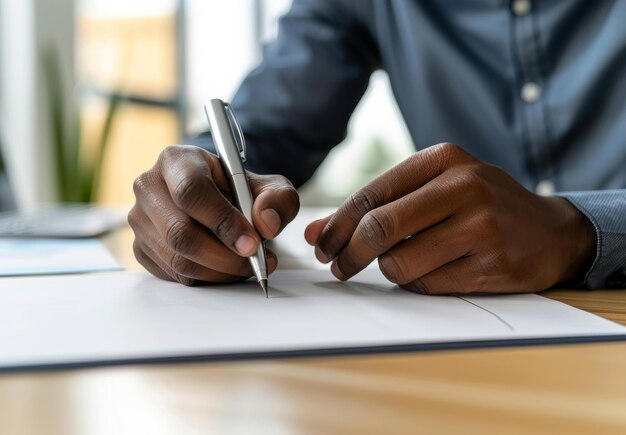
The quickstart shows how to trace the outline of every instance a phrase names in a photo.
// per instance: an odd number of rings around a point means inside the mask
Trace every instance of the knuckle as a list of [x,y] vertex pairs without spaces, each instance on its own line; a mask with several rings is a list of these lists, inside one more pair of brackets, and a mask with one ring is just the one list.
[[462,171],[461,177],[461,181],[465,188],[464,191],[469,194],[469,198],[473,201],[477,200],[482,203],[489,202],[492,198],[492,194],[488,178],[482,164],[475,164],[466,166]]
[[290,211],[295,215],[299,211],[300,207],[300,198],[298,192],[291,186],[286,186],[282,188],[282,193],[284,197],[285,203],[289,205]]
[[382,196],[378,189],[371,186],[367,186],[354,193],[347,199],[347,204],[351,213],[358,216],[363,216],[378,207],[381,202]]
[[[300,208],[300,198],[297,191],[285,177],[281,177],[286,181],[277,183],[271,188],[279,209],[284,212],[286,218],[292,219],[298,212]],[[284,214],[280,212],[281,216]]]
[[440,155],[441,159],[445,166],[452,166],[457,164],[468,163],[475,163],[479,161],[464,149],[460,146],[454,143],[445,142],[437,145],[435,151]]
[[464,151],[463,150],[460,146],[454,143],[448,142],[444,142],[440,144],[439,145],[443,151],[452,155],[454,155]]
[[136,234],[138,227],[138,220],[139,222],[138,216],[138,212],[134,206],[129,212],[127,218],[128,223],[131,228]]
[[466,152],[458,145],[454,143],[445,142],[438,145],[438,149],[445,160],[449,162],[455,161]]
[[502,237],[497,217],[493,209],[487,206],[483,206],[476,210],[470,222],[470,224],[476,232],[485,236],[483,241],[494,247],[498,247],[500,245]]
[[388,221],[387,215],[382,213],[370,212],[365,215],[361,220],[360,224],[364,240],[369,247],[375,250],[380,250],[385,248],[391,231],[391,226]]
[[188,210],[194,207],[202,197],[203,193],[206,192],[207,184],[207,180],[205,177],[191,176],[184,176],[175,187],[173,193],[173,199],[177,206],[184,210]]
[[467,161],[471,158],[470,154],[466,151],[461,146],[454,143],[449,142],[445,142],[440,145],[442,153],[445,155],[449,162],[456,162]]
[[481,165],[477,164],[475,165],[468,165],[464,167],[463,171],[464,179],[466,183],[472,186],[478,187],[482,187],[484,185],[485,181],[482,170]]
[[281,175],[259,175],[248,172],[251,187],[256,196],[267,194],[270,198],[276,209],[284,212],[285,217],[295,217],[300,207],[300,198],[298,192],[287,178]]
[[218,214],[213,227],[212,228],[213,232],[222,240],[230,240],[235,238],[238,232],[236,230],[238,226],[237,216],[236,215],[231,208],[227,208]]
[[195,242],[194,238],[190,237],[189,229],[191,222],[186,219],[178,219],[170,225],[167,231],[165,239],[166,244],[176,253],[189,253]]
[[165,163],[173,160],[179,157],[183,147],[180,145],[170,145],[165,148],[161,151],[159,155],[158,160]]
[[290,180],[286,177],[282,175],[274,175],[269,179],[271,180],[270,184],[273,189],[280,190],[293,189],[293,186]]
[[139,198],[144,195],[147,190],[149,190],[150,183],[150,176],[148,172],[143,172],[134,180],[133,185],[133,191],[136,197]]
[[466,165],[467,171],[473,175],[476,182],[483,184],[487,183],[493,170],[493,166],[479,162],[478,163],[474,163]]

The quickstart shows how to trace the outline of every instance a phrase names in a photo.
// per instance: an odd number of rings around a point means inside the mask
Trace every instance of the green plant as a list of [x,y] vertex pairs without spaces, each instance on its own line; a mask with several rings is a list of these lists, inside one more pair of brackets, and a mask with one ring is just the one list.
[[98,191],[102,170],[102,166],[114,122],[121,100],[121,93],[113,92],[108,99],[106,116],[96,143],[90,148],[84,142],[81,135],[80,113],[72,110],[67,106],[65,88],[62,78],[58,52],[52,48],[44,51],[42,62],[44,71],[48,96],[48,107],[50,118],[52,152],[54,161],[53,171],[56,177],[57,193],[58,200],[62,202],[94,202]]

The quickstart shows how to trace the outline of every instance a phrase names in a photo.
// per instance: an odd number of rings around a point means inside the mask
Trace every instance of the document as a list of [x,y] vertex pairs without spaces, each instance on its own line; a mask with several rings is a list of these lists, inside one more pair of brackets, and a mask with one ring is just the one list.
[[341,283],[325,270],[279,270],[270,277],[270,298],[266,299],[256,282],[250,281],[232,285],[211,285],[191,288],[157,279],[145,273],[115,273],[50,277],[9,278],[0,280],[0,370],[139,362],[226,359],[299,355],[343,354],[361,352],[483,346],[503,344],[626,339],[626,328],[597,316],[534,294],[490,296],[428,296],[411,293],[389,283],[377,269],[367,269],[348,282]]
[[123,269],[98,239],[52,239],[6,238],[0,240],[0,276],[36,275],[49,274],[60,274],[116,270]]

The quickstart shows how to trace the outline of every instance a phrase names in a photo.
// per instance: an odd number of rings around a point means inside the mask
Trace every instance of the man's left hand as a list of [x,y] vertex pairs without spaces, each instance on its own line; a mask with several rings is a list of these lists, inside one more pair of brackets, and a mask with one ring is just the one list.
[[308,225],[305,234],[307,241],[314,246],[317,258],[324,263],[332,262],[331,271],[340,280],[348,280],[377,258],[382,272],[388,279],[404,288],[426,294],[481,292],[535,292],[564,282],[579,283],[595,255],[596,233],[590,221],[565,199],[558,197],[543,197],[530,192],[499,168],[479,161],[454,144],[439,144],[417,153],[378,177],[354,194],[333,215]]

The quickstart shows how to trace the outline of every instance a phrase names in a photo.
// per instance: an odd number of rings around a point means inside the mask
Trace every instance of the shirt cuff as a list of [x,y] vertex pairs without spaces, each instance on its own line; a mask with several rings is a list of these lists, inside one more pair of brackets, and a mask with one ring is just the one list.
[[585,278],[584,283],[589,289],[610,288],[626,288],[626,190],[606,190],[604,191],[569,192],[555,194],[566,199],[590,220],[595,228],[597,235],[597,250],[595,259]]

